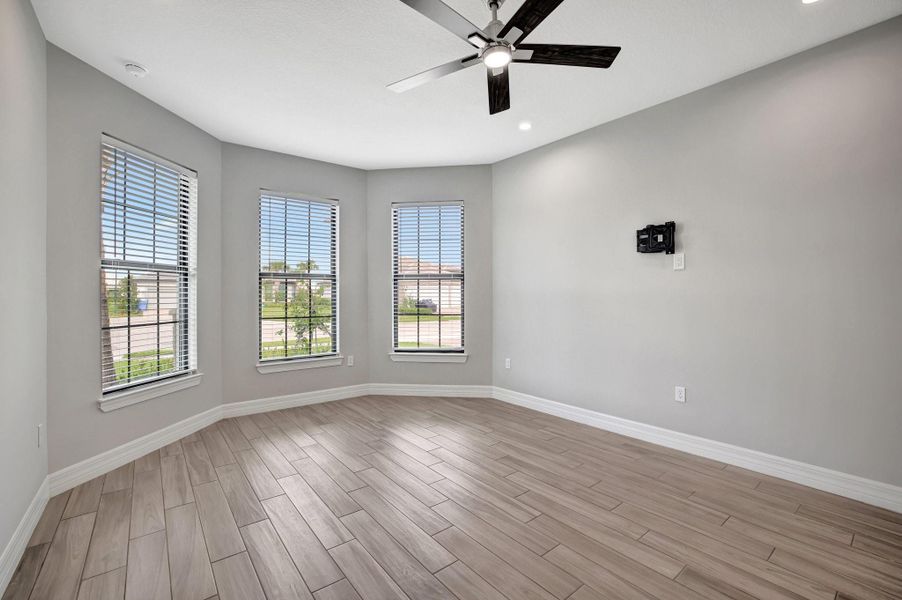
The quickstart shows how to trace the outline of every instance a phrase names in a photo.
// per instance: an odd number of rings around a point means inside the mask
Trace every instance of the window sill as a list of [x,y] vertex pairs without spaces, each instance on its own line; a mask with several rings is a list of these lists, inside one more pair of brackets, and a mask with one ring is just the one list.
[[265,374],[275,373],[316,368],[341,366],[343,363],[343,355],[337,355],[318,358],[306,359],[298,359],[282,361],[262,362],[258,362],[256,366],[258,372]]
[[113,393],[105,396],[98,401],[100,411],[107,412],[118,409],[196,386],[202,382],[203,373],[194,373],[155,383]]
[[444,353],[422,352],[393,352],[389,354],[392,361],[397,362],[432,363],[465,363],[468,358],[468,353]]

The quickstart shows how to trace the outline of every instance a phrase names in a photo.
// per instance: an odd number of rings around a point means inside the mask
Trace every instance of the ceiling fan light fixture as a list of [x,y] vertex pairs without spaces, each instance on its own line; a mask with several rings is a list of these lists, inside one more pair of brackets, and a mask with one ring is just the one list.
[[512,62],[606,69],[610,67],[620,51],[621,47],[562,44],[520,44],[565,0],[523,0],[515,14],[505,23],[498,18],[498,10],[506,0],[482,0],[491,11],[492,20],[483,28],[477,26],[450,7],[445,0],[399,0],[403,3],[474,47],[477,52],[390,84],[388,88],[396,92],[402,92],[481,63],[485,66],[488,91],[489,114],[494,115],[510,109],[510,66]]
[[494,69],[504,68],[512,62],[512,54],[509,47],[502,45],[496,45],[489,48],[483,53],[482,58],[484,63],[487,68]]

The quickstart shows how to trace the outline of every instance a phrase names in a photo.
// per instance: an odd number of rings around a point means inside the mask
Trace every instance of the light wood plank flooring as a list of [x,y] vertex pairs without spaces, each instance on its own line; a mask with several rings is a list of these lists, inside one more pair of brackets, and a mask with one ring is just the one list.
[[224,420],[50,500],[4,599],[132,599],[175,600],[300,598],[322,600],[442,599],[481,600],[699,600],[746,599],[871,600],[902,598],[902,515],[755,473],[490,400],[365,397]]

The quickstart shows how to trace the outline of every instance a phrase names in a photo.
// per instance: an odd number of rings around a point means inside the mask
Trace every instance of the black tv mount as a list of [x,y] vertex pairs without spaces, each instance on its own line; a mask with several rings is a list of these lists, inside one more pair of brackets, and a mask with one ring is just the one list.
[[675,242],[675,222],[671,221],[661,225],[649,225],[644,228],[637,231],[637,252],[642,253],[655,253],[666,252],[666,254],[674,254]]

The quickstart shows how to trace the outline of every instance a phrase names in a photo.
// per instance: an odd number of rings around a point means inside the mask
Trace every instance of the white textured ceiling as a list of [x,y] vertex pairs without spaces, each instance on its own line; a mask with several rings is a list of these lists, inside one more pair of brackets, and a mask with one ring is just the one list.
[[[529,37],[529,43],[563,43],[623,46],[623,50],[611,70],[520,64],[511,66],[512,109],[493,117],[488,114],[485,70],[480,65],[400,95],[385,89],[386,84],[471,53],[469,45],[396,0],[32,0],[48,40],[222,140],[368,169],[396,167],[491,163],[687,93],[901,14],[902,0],[824,0],[807,6],[796,0],[567,0]],[[484,0],[447,0],[448,4],[481,27],[489,20]],[[123,72],[126,60],[147,66],[151,74],[139,81]],[[500,14],[507,20],[524,0],[508,0]],[[517,126],[522,119],[534,122],[533,131],[521,133]]]

